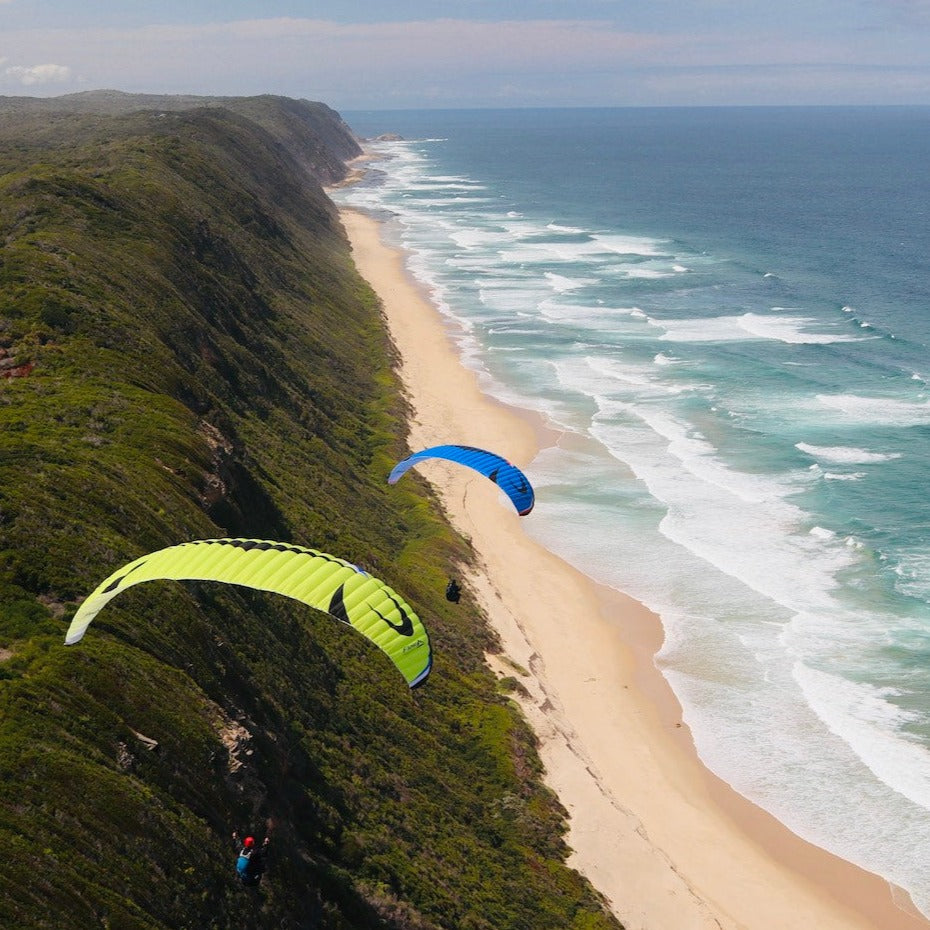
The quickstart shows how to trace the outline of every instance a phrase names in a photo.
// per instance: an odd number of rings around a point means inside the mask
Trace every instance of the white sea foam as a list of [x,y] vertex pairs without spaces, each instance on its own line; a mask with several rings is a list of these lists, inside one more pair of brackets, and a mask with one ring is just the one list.
[[895,587],[899,592],[908,597],[913,597],[926,602],[930,602],[930,547],[923,546],[895,550],[894,557],[896,564],[894,568],[895,580]]
[[[621,363],[601,355],[589,355],[584,357],[583,364],[587,370],[583,376],[586,386],[600,383],[603,390],[610,390],[615,398],[619,396],[642,399],[653,396],[666,397],[677,395],[683,390],[682,386],[666,383],[656,377],[652,366],[631,364],[627,362]],[[572,376],[567,373],[573,368],[577,378],[578,369],[574,362],[557,366],[563,374],[561,382],[567,385],[572,383]],[[632,392],[625,391],[626,385],[633,385],[636,390]],[[600,395],[594,394],[595,401],[600,405]],[[573,384],[576,389],[581,386],[577,382]]]
[[841,414],[844,418],[857,423],[886,424],[898,426],[914,426],[930,423],[930,400],[920,400],[910,401],[892,397],[872,397],[848,394],[831,395],[821,394],[816,397],[817,402],[828,410]]
[[508,234],[503,231],[474,227],[467,228],[455,228],[449,232],[449,239],[464,249],[486,249],[492,247],[498,247],[508,241]]
[[666,330],[663,339],[680,342],[717,342],[759,340],[775,340],[790,344],[825,344],[857,341],[860,337],[839,333],[816,333],[808,331],[808,327],[818,325],[818,321],[801,317],[770,317],[753,313],[746,313],[738,316],[730,316],[654,321],[653,324]]
[[585,260],[597,260],[589,242],[542,241],[530,242],[524,239],[517,243],[508,243],[505,252],[500,255],[508,261],[521,264],[575,263]]
[[828,529],[818,526],[814,526],[809,531],[810,535],[823,540],[829,540],[836,537],[836,533]]
[[630,265],[619,269],[620,273],[624,276],[631,279],[656,279],[670,277],[674,275],[673,271],[634,265]]
[[452,190],[479,191],[486,190],[486,186],[473,182],[457,181],[459,182],[443,181],[436,179],[431,179],[420,182],[412,182],[407,185],[408,189],[412,191],[441,191]]
[[552,272],[546,272],[545,277],[555,292],[562,293],[582,287],[586,283],[582,280],[570,278],[563,275],[559,275]]
[[759,338],[777,340],[791,344],[825,344],[855,341],[856,337],[841,334],[809,332],[807,328],[818,325],[818,320],[801,317],[780,317],[774,318],[752,313],[748,313],[740,317],[740,324],[748,333]]
[[460,206],[484,204],[492,201],[492,198],[474,197],[456,196],[454,197],[441,197],[425,199],[421,201],[421,205],[430,208],[434,208],[448,206]]
[[812,668],[800,661],[794,666],[794,675],[808,703],[833,733],[842,739],[883,783],[921,807],[930,810],[930,751],[904,731],[904,725],[919,719],[915,713],[904,710],[890,699],[902,693],[895,689],[856,682]]
[[537,301],[537,310],[544,319],[559,323],[568,322],[577,327],[584,327],[590,331],[591,338],[602,340],[605,330],[615,331],[624,326],[624,318],[636,320],[635,327],[641,328],[642,315],[637,313],[636,308],[617,307],[603,304],[594,305],[565,300],[561,295],[553,298],[550,291],[550,298]]
[[613,234],[597,233],[592,238],[606,251],[622,255],[628,255],[651,256],[665,254],[661,247],[663,243],[658,240]]
[[467,184],[477,184],[481,183],[459,175],[434,175],[429,178],[434,182],[454,184],[458,183]]
[[478,298],[485,306],[498,312],[525,313],[533,306],[534,301],[538,303],[544,299],[546,291],[540,288],[525,287],[495,286],[490,283],[484,283],[477,291]]
[[901,457],[901,453],[882,453],[854,447],[836,446],[819,446],[802,442],[794,444],[799,450],[821,461],[836,464],[870,464],[890,461]]

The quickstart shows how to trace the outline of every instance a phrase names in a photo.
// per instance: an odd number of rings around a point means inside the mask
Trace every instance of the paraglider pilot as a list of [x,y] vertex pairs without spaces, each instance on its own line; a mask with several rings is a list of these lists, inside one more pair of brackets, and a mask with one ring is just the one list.
[[246,886],[258,886],[264,873],[266,865],[266,852],[271,838],[266,836],[261,846],[257,845],[255,839],[251,836],[246,836],[242,841],[240,846],[238,832],[233,832],[232,837],[239,849],[236,867],[238,877],[241,883]]

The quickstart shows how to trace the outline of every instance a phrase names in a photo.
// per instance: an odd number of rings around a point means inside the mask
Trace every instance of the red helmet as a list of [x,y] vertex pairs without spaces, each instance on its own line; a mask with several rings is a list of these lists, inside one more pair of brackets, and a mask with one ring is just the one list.
[[250,848],[254,846],[255,842],[254,837],[249,836],[244,839],[244,845],[246,848]]

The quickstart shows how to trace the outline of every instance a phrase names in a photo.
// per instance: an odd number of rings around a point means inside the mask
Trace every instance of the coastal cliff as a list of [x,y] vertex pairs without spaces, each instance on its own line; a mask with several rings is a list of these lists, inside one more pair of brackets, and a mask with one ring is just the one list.
[[[495,640],[472,598],[450,606],[443,597],[445,577],[473,558],[468,544],[446,525],[423,482],[389,489],[384,477],[405,451],[405,411],[376,297],[355,271],[338,215],[320,185],[340,181],[359,144],[338,114],[321,104],[279,98],[187,98],[98,92],[48,100],[0,98],[0,840],[0,922],[9,927],[229,928],[236,926],[346,928],[616,928],[588,884],[565,865],[565,812],[541,782],[534,735],[482,659]],[[384,655],[332,618],[282,598],[208,583],[143,584],[109,604],[79,646],[64,647],[64,631],[77,605],[111,570],[146,552],[186,540],[247,535],[313,546],[357,562],[402,591],[431,630],[437,666],[425,687],[412,694]],[[260,894],[236,886],[231,832],[271,833],[269,869]]]

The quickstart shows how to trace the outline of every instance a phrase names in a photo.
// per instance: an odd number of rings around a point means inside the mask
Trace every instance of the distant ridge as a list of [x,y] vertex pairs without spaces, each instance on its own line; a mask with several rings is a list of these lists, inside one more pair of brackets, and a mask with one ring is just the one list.
[[345,177],[345,162],[363,153],[358,138],[334,109],[323,103],[272,95],[239,97],[180,95],[134,94],[116,90],[102,89],[46,98],[0,96],[0,126],[9,125],[8,119],[47,114],[58,114],[122,116],[144,111],[179,112],[202,108],[223,109],[245,116],[272,132],[280,144],[323,184],[335,183]]

